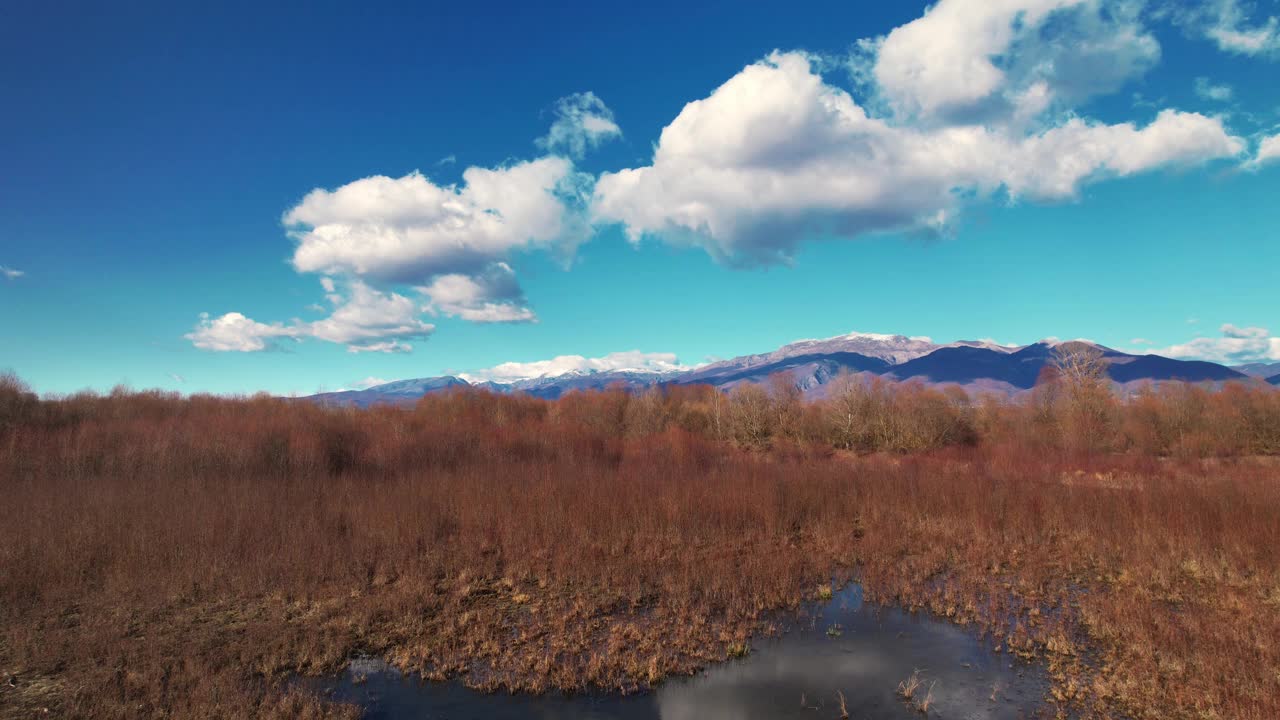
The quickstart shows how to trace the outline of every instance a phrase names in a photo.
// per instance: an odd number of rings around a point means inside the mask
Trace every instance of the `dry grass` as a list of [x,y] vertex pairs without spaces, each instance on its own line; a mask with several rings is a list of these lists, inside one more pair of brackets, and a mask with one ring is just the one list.
[[[1216,396],[1180,388],[1109,406],[1099,436],[1078,444],[1042,397],[1012,406],[919,388],[883,388],[845,405],[792,405],[777,396],[726,399],[702,388],[634,398],[618,392],[573,396],[554,402],[468,393],[431,396],[410,409],[339,410],[268,398],[226,399],[125,393],[36,401],[10,380],[0,387],[0,678],[0,716],[25,717],[42,708],[70,717],[341,717],[354,712],[283,688],[288,674],[333,672],[357,652],[376,653],[405,668],[487,689],[599,688],[634,691],[740,653],[769,626],[768,614],[830,591],[829,581],[857,576],[874,598],[976,625],[1002,650],[1045,661],[1056,678],[1048,701],[1083,716],[1280,718],[1280,467],[1244,456],[1265,450],[1276,396],[1240,387]],[[835,451],[831,432],[861,423],[878,428]],[[1232,436],[1210,429],[1218,421],[1232,423]]]

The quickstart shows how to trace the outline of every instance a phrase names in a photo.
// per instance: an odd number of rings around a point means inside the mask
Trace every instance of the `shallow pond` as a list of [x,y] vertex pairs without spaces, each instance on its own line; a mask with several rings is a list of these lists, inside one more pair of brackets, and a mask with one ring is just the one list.
[[928,717],[957,719],[1033,717],[1048,686],[1043,670],[992,651],[972,630],[929,617],[863,603],[860,588],[853,584],[796,621],[780,637],[755,640],[748,657],[717,665],[696,676],[668,680],[649,693],[631,696],[550,694],[541,696],[477,693],[455,682],[432,683],[405,676],[375,659],[356,659],[342,675],[314,685],[333,699],[364,707],[366,719],[428,718],[446,720],[539,718],[573,720],[639,719],[690,720],[805,718],[840,718],[840,692],[853,720],[924,717],[896,694],[897,685],[919,670],[917,701],[932,693]]

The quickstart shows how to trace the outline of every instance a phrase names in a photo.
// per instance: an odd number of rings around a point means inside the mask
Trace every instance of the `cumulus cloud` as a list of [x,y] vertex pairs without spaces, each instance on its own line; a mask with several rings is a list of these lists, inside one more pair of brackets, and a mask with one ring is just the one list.
[[1231,86],[1224,84],[1214,85],[1207,77],[1197,77],[1194,82],[1194,89],[1197,95],[1203,99],[1220,102],[1224,102],[1230,100],[1233,95],[1233,90]]
[[[592,178],[575,170],[569,158],[548,156],[495,169],[468,167],[459,186],[441,186],[417,172],[398,178],[376,176],[354,181],[333,190],[315,189],[283,217],[298,243],[292,261],[297,271],[323,273],[326,292],[333,293],[333,276],[359,279],[352,287],[370,289],[363,282],[384,287],[414,283],[430,300],[427,311],[474,322],[530,322],[536,320],[506,259],[514,251],[548,248],[568,258],[590,232],[584,212]],[[559,123],[568,122],[570,110],[577,108],[576,120],[592,138],[603,132],[591,119],[609,111],[589,92],[563,107]],[[351,343],[352,351],[406,352],[408,346],[400,342]],[[336,318],[316,324],[316,337],[337,342],[350,341],[325,336],[329,325],[340,321]],[[568,138],[563,127],[551,136]],[[410,303],[405,297],[391,294],[398,302]]]
[[437,185],[417,171],[399,178],[376,176],[354,181],[335,190],[315,189],[283,216],[298,242],[292,261],[297,271],[348,275],[384,282],[422,282],[437,274],[480,270],[514,250],[579,242],[584,230],[566,203],[581,192],[582,179],[566,158],[546,157],[496,169],[471,167],[464,171],[462,187]]
[[0,266],[0,275],[4,276],[8,280],[14,280],[25,275],[25,272],[14,268],[4,266]]
[[[251,352],[277,349],[279,339],[313,339],[345,345],[349,352],[403,353],[412,351],[411,341],[427,338],[436,327],[421,318],[423,312],[478,322],[530,322],[536,320],[505,257],[515,251],[547,247],[568,256],[590,231],[584,216],[591,178],[575,170],[570,159],[549,156],[494,169],[471,167],[463,172],[461,185],[438,185],[417,171],[401,177],[372,176],[332,189],[314,189],[282,217],[297,243],[291,262],[297,271],[322,274],[320,281],[332,309],[327,317],[311,322],[261,323],[235,311],[212,319],[207,313],[186,337],[200,350]],[[611,115],[593,95],[585,94],[562,106],[561,121],[576,107],[576,118],[591,138],[608,132],[595,120]],[[391,289],[415,283],[428,302],[424,305]]]
[[598,96],[589,91],[564,97],[557,101],[555,108],[555,120],[547,135],[537,140],[538,146],[549,152],[563,152],[580,159],[588,149],[594,148],[606,141],[621,136],[621,130],[615,121],[613,113]]
[[474,322],[485,323],[515,323],[536,321],[536,314],[526,306],[523,293],[510,266],[500,262],[494,264],[478,275],[451,274],[439,276],[429,285],[417,289],[430,299],[428,310]]
[[[557,100],[551,130],[535,142],[547,155],[495,168],[468,167],[456,184],[441,184],[416,171],[401,177],[377,175],[310,192],[282,218],[296,244],[291,261],[297,272],[321,274],[331,313],[317,322],[261,323],[236,312],[202,320],[188,337],[202,349],[256,351],[307,338],[343,344],[353,352],[402,352],[435,329],[420,313],[488,323],[537,321],[510,265],[517,253],[544,249],[568,258],[596,225],[622,224],[633,243],[647,236],[704,249],[719,261],[735,265],[788,263],[801,243],[813,239],[849,239],[876,232],[948,233],[969,202],[1072,200],[1090,182],[1243,155],[1247,144],[1224,128],[1223,119],[1169,108],[1135,122],[1107,123],[1083,115],[1088,99],[1119,91],[1159,62],[1161,46],[1142,23],[1153,12],[1140,0],[939,0],[920,17],[880,37],[858,40],[849,58],[820,58],[801,52],[776,52],[744,68],[704,98],[689,102],[661,133],[649,164],[592,177],[576,169],[573,158],[622,133],[610,109],[590,91]],[[1276,20],[1252,18],[1250,8],[1234,0],[1214,0],[1161,16],[1203,33],[1233,52],[1262,53],[1275,44]],[[1280,156],[1280,139],[1265,138],[1245,166],[1252,169]],[[852,67],[853,91],[833,83],[821,73]],[[1203,81],[1195,86],[1207,98],[1226,100],[1231,88]]]
[[257,322],[238,312],[230,312],[213,319],[208,313],[201,313],[197,326],[184,337],[192,342],[195,347],[204,350],[220,352],[255,352],[278,348],[276,340],[282,338],[298,338],[299,330],[295,327],[287,327],[280,323],[268,324]]
[[963,120],[1033,117],[1054,103],[1076,104],[1091,96],[1114,91],[1129,79],[1142,74],[1159,59],[1158,42],[1138,22],[1138,7],[1132,3],[1077,0],[941,0],[921,17],[872,42],[877,49],[871,73],[878,89],[898,116]]
[[[1073,198],[1083,183],[1105,177],[1126,176],[1165,166],[1194,164],[1242,153],[1244,142],[1226,132],[1219,119],[1167,109],[1142,128],[1130,123],[1108,125],[1072,116],[1046,129],[1027,132],[989,123],[905,123],[872,116],[844,90],[826,83],[805,54],[776,52],[742,70],[706,98],[689,103],[663,131],[651,165],[602,175],[596,185],[592,211],[597,221],[622,223],[633,241],[650,234],[672,242],[700,245],[721,261],[746,264],[788,262],[801,240],[813,237],[851,238],[874,231],[945,229],[965,198],[989,197],[1002,190],[1012,198],[1053,199]],[[960,94],[932,96],[925,87],[907,84],[900,95],[914,97],[917,111],[980,97],[985,83]],[[947,1],[930,12],[955,4]]]
[[1275,161],[1280,160],[1280,134],[1265,137],[1261,140],[1254,156],[1246,165],[1251,169],[1257,169],[1264,165]]
[[1201,337],[1182,344],[1152,351],[1156,354],[1174,358],[1204,360],[1226,364],[1239,364],[1253,362],[1269,362],[1280,361],[1280,337],[1273,337],[1267,328],[1259,327],[1239,327],[1232,324],[1225,324],[1220,327],[1221,337],[1213,338]]
[[426,338],[434,331],[434,326],[419,319],[422,309],[410,298],[391,292],[380,292],[359,281],[352,281],[346,298],[330,295],[330,301],[336,304],[331,316],[305,325],[308,336],[325,341],[347,345],[350,352],[406,352],[413,349],[401,341]]
[[[399,353],[412,351],[412,346],[405,341],[424,339],[434,331],[435,326],[420,319],[422,308],[409,298],[393,292],[381,292],[357,280],[351,282],[345,296],[337,292],[329,292],[328,299],[335,306],[328,317],[312,322],[294,321],[290,324],[257,322],[238,312],[230,312],[213,319],[205,312],[194,330],[184,336],[200,349],[219,352],[255,352],[278,349],[277,340],[286,338],[298,341],[309,338],[346,345],[349,352]],[[325,283],[326,290],[336,289],[331,281]]]
[[691,368],[680,364],[676,355],[672,353],[648,353],[634,350],[613,353],[597,358],[589,358],[578,355],[559,356],[549,360],[529,362],[507,362],[488,369],[457,375],[469,382],[490,381],[500,383],[508,383],[529,379],[545,377],[556,377],[571,373],[625,371],[656,372],[674,372],[686,370]]

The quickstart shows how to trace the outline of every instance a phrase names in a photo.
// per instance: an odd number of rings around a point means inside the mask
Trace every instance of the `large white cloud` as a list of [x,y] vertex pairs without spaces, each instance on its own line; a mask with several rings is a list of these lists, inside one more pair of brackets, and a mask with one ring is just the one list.
[[1080,0],[1031,0],[1023,2],[1004,0],[970,3],[954,0],[942,0],[922,17],[893,30],[882,41],[873,72],[879,87],[900,112],[930,114],[949,108],[969,105],[986,98],[1004,87],[1006,73],[994,63],[996,54],[1007,48],[1013,39],[1015,18],[1021,16],[1024,25],[1035,27],[1053,10],[1076,3]]
[[[590,179],[575,170],[570,159],[548,156],[495,169],[468,167],[460,186],[436,184],[417,171],[399,178],[375,176],[357,180],[333,190],[314,189],[282,218],[297,242],[292,262],[298,272],[324,273],[320,281],[333,308],[329,317],[313,322],[261,323],[235,311],[213,319],[206,315],[187,337],[200,350],[252,352],[273,349],[278,338],[309,338],[346,345],[350,352],[410,352],[410,341],[425,339],[435,327],[421,318],[423,311],[478,322],[529,322],[537,318],[527,306],[514,273],[503,258],[520,249],[552,248],[568,255],[590,231],[583,215]],[[416,290],[430,300],[426,306],[390,288],[420,282]],[[587,110],[607,113],[607,108],[587,103]],[[591,127],[592,114],[588,113],[577,118]],[[346,294],[336,291],[340,281]]]
[[199,349],[221,352],[256,352],[278,348],[276,340],[286,338],[297,341],[309,338],[345,345],[349,352],[375,352],[388,353],[409,352],[413,348],[407,341],[425,339],[433,332],[435,326],[421,319],[422,308],[410,298],[391,292],[380,292],[359,281],[352,281],[345,296],[338,292],[332,280],[325,277],[324,286],[334,307],[330,315],[320,320],[310,322],[294,321],[290,324],[257,322],[238,312],[230,312],[215,318],[203,313],[200,322],[186,337]]
[[488,369],[458,375],[469,382],[486,381],[509,383],[521,380],[545,377],[555,377],[576,372],[638,371],[645,372],[675,372],[690,369],[680,363],[676,355],[672,353],[649,353],[636,350],[612,353],[598,358],[589,358],[578,355],[559,356],[549,360],[526,362],[507,362]]
[[[585,219],[585,203],[591,180],[564,157],[549,156],[496,169],[467,168],[461,186],[440,186],[417,172],[398,178],[376,176],[358,180],[333,190],[315,189],[283,217],[298,242],[293,258],[293,267],[302,272],[330,273],[385,285],[422,283],[417,289],[430,298],[429,311],[474,322],[529,322],[537,318],[527,306],[514,272],[504,259],[515,251],[538,248],[555,250],[567,258],[590,231]],[[550,136],[568,143],[588,142],[612,131],[598,128],[595,120],[609,118],[608,109],[593,95],[588,93],[561,100],[562,115]],[[387,351],[403,349],[400,345],[370,346]],[[574,141],[568,124],[574,124],[580,132]]]
[[1240,327],[1230,324],[1220,326],[1221,338],[1196,338],[1186,343],[1150,351],[1156,354],[1174,358],[1204,360],[1226,364],[1240,364],[1254,362],[1269,362],[1280,361],[1280,337],[1272,336],[1268,329],[1261,327]]
[[787,261],[800,241],[815,236],[853,237],[871,231],[937,228],[945,224],[964,196],[989,196],[1004,188],[1013,197],[1056,199],[1072,197],[1083,183],[1100,177],[1129,175],[1164,166],[1196,163],[1240,153],[1245,144],[1225,131],[1219,119],[1167,109],[1142,128],[1129,124],[1106,125],[1073,116],[1047,129],[1025,132],[987,123],[914,124],[873,117],[844,90],[826,83],[802,53],[777,53],[748,66],[706,98],[689,103],[663,131],[650,166],[602,174],[596,185],[592,209],[597,222],[622,222],[633,239],[653,234],[674,242],[700,244],[718,259],[749,264]]
[[872,43],[877,48],[871,73],[878,91],[899,116],[983,119],[991,120],[1031,101],[1038,112],[1054,102],[1076,103],[1095,94],[1111,92],[1129,78],[1142,74],[1159,59],[1159,44],[1138,23],[1138,8],[1132,3],[1085,0],[941,0],[918,19],[900,27]]
[[397,178],[377,176],[357,180],[333,190],[315,189],[284,215],[284,222],[291,227],[298,242],[293,258],[293,267],[302,272],[342,273],[386,282],[421,282],[441,273],[477,271],[517,249],[581,241],[583,227],[576,221],[565,200],[580,190],[581,179],[568,159],[550,156],[497,169],[470,167],[464,172],[462,187],[437,185],[418,172]]
[[[688,103],[661,133],[650,164],[592,177],[576,170],[572,159],[621,132],[609,108],[590,91],[560,99],[551,130],[536,141],[548,156],[495,168],[468,167],[457,184],[435,182],[417,171],[398,178],[377,175],[308,194],[282,217],[296,243],[291,261],[298,272],[322,274],[334,308],[329,318],[311,323],[260,323],[237,313],[203,319],[188,337],[205,350],[266,350],[279,340],[312,338],[345,344],[354,351],[403,352],[432,329],[420,312],[475,322],[532,322],[536,319],[509,263],[522,250],[550,250],[568,258],[596,224],[620,223],[635,242],[647,235],[704,248],[721,262],[744,265],[789,262],[800,244],[815,238],[849,238],[880,231],[943,232],[968,201],[1070,200],[1089,182],[1241,155],[1247,146],[1215,117],[1168,109],[1134,123],[1106,123],[1086,117],[1087,100],[1119,90],[1158,62],[1161,48],[1142,21],[1154,15],[1195,28],[1231,52],[1265,53],[1277,46],[1277,20],[1250,18],[1251,7],[1234,0],[1212,0],[1175,11],[1154,11],[1140,0],[940,0],[919,18],[880,37],[860,40],[849,58],[816,58],[801,52],[776,52],[746,67],[705,98]],[[1244,166],[1252,169],[1280,156],[1280,136],[1264,139]],[[843,66],[855,70],[852,93],[821,75]],[[1202,86],[1209,97],[1225,97],[1227,88]],[[397,293],[412,285],[424,304]]]

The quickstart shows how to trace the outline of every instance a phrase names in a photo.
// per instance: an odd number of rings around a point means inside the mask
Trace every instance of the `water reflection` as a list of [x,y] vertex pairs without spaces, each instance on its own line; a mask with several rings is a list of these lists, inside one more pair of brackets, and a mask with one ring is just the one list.
[[[717,666],[695,677],[671,680],[649,694],[634,696],[487,695],[473,692],[456,683],[426,683],[402,676],[379,661],[360,659],[330,685],[334,699],[361,704],[368,718],[386,719],[545,718],[549,720],[622,720],[659,718],[663,720],[745,720],[785,718],[839,718],[841,693],[852,719],[923,717],[894,693],[899,683],[918,670],[922,683],[916,698],[932,693],[929,717],[973,719],[1031,717],[1046,691],[1044,671],[989,650],[970,630],[928,617],[863,605],[860,589],[852,584],[780,637],[757,641],[746,658]],[[368,678],[357,685],[355,677]]]

